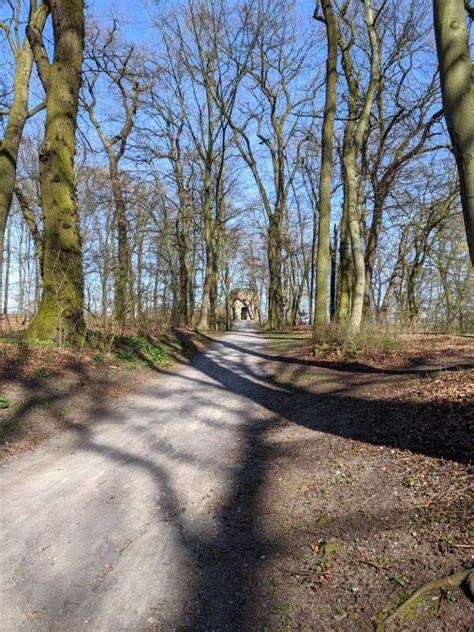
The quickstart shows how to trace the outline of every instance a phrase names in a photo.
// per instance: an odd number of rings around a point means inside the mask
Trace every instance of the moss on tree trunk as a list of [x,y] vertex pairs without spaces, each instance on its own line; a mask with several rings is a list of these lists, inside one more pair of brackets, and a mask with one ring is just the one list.
[[[28,104],[29,86],[33,63],[33,54],[29,42],[26,37],[22,45],[15,50],[15,70],[13,81],[12,103],[10,108],[3,138],[0,144],[0,296],[2,292],[3,265],[3,247],[6,223],[12,202],[16,180],[16,172],[19,148],[25,123],[29,115]],[[29,19],[40,33],[48,14],[47,7],[41,5],[36,11],[32,12]]]
[[54,39],[54,59],[49,63],[40,33],[33,28],[28,28],[28,35],[46,94],[46,110],[45,135],[39,151],[40,171],[40,197],[44,221],[43,293],[38,311],[26,333],[27,339],[52,340],[59,342],[76,342],[84,335],[83,302],[83,278],[77,204],[75,194],[74,171],[75,135],[84,40],[84,13],[83,0],[50,0],[47,4],[52,15]]
[[465,16],[465,4],[463,0],[433,0],[434,21],[444,112],[458,169],[462,207],[471,262],[474,264],[474,84],[468,34]]

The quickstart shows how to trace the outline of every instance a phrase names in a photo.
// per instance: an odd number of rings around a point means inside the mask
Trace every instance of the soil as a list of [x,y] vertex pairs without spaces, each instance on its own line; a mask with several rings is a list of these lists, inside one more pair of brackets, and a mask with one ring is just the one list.
[[[283,630],[370,630],[415,589],[429,581],[474,566],[474,544],[472,540],[472,469],[468,463],[473,454],[474,372],[470,369],[414,372],[414,367],[433,365],[433,359],[440,358],[439,368],[449,359],[451,365],[471,363],[474,341],[462,338],[417,336],[409,338],[409,346],[390,357],[374,353],[344,362],[328,353],[325,359],[313,359],[309,344],[294,334],[272,335],[272,354],[279,364],[275,379],[280,386],[290,388],[294,395],[281,410],[281,421],[265,437],[254,456],[260,463],[262,481],[256,501],[261,519],[261,560],[256,580],[258,598],[253,600],[256,629]],[[474,610],[463,589],[435,592],[391,625],[392,630],[473,630]]]
[[155,363],[139,352],[135,352],[125,360],[121,359],[125,348],[124,339],[117,338],[112,347],[86,347],[81,352],[49,346],[43,347],[24,344],[20,337],[0,338],[0,395],[6,399],[7,407],[3,408],[0,400],[0,458],[31,450],[46,440],[74,427],[96,423],[114,407],[114,402],[128,393],[132,392],[158,372],[165,373],[175,363],[184,363],[209,342],[202,336],[188,330],[173,330],[149,339],[164,353],[165,363]]

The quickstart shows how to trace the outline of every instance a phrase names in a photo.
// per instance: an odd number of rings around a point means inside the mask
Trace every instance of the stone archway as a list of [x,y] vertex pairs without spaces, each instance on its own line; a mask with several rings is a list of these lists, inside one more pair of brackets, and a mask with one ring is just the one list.
[[232,317],[234,321],[254,321],[257,319],[258,311],[258,297],[255,292],[247,288],[237,288],[231,292],[230,297],[232,308]]

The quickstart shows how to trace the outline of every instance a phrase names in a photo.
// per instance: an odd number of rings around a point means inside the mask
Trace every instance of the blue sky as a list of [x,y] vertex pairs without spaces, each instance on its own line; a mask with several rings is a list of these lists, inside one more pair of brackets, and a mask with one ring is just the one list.
[[[168,0],[98,0],[86,2],[86,6],[97,15],[105,18],[109,18],[113,15],[119,15],[128,25],[128,38],[137,41],[147,41],[147,26],[149,26],[149,20],[146,6],[152,11],[156,6],[160,6],[164,7],[168,4]],[[314,10],[315,0],[297,0],[297,4],[301,7],[301,13],[311,19]]]

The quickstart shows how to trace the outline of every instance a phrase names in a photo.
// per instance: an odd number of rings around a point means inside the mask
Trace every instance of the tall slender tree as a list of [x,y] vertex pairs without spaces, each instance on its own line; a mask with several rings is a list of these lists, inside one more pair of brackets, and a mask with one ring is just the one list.
[[326,93],[322,134],[321,160],[319,198],[319,214],[316,271],[316,294],[314,324],[314,332],[319,327],[327,323],[328,303],[328,278],[331,204],[331,188],[335,117],[337,93],[337,75],[338,41],[336,21],[332,5],[332,0],[321,0],[323,15],[319,16],[316,10],[315,17],[324,22],[326,28],[327,50],[326,73]]
[[[370,49],[369,55],[370,65],[368,82],[360,111],[353,117],[357,108],[356,103],[359,90],[353,64],[350,55],[350,46],[346,45],[340,36],[339,41],[342,53],[344,71],[349,92],[349,120],[346,126],[343,153],[343,174],[345,187],[344,191],[345,197],[344,203],[352,250],[354,273],[354,282],[352,308],[350,319],[350,328],[354,331],[358,331],[361,327],[365,284],[365,265],[361,242],[360,218],[360,191],[361,183],[359,179],[358,164],[366,134],[374,98],[379,80],[380,66],[379,45],[372,8],[370,0],[364,0],[364,19],[369,41]],[[353,34],[354,27],[350,26]],[[344,18],[349,22],[349,18]]]
[[[5,111],[6,123],[4,134],[0,142],[0,297],[3,277],[2,271],[4,234],[6,223],[12,202],[15,186],[19,148],[25,124],[28,118],[45,106],[42,102],[29,111],[29,86],[33,63],[33,54],[29,41],[26,35],[22,40],[20,36],[20,12],[17,7],[13,17],[13,26],[0,20],[0,30],[4,30],[14,61],[14,70],[11,106]],[[42,1],[38,6],[31,2],[28,21],[32,28],[41,33],[49,12],[49,6]]]

